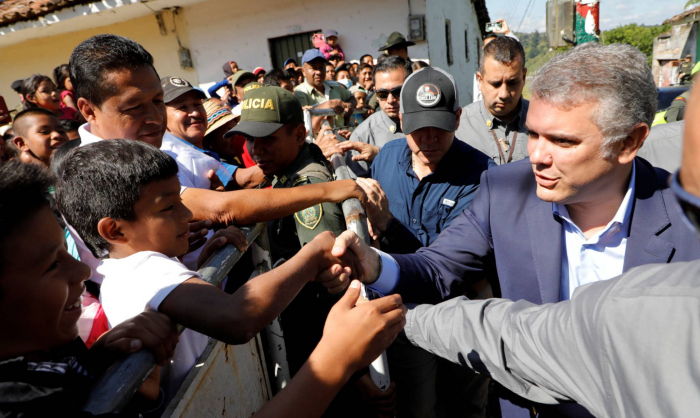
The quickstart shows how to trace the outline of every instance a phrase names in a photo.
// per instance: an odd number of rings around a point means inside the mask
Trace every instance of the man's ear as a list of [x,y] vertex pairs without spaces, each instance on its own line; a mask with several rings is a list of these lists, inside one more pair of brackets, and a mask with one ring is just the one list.
[[98,222],[97,229],[100,236],[112,245],[122,245],[128,243],[128,237],[124,233],[121,222],[117,221],[112,218],[107,217],[103,218]]
[[95,110],[98,108],[84,98],[80,97],[82,98],[78,98],[77,103],[78,110],[80,111],[86,120],[89,124],[94,125],[96,122]]
[[644,123],[640,123],[634,127],[630,133],[621,142],[621,147],[617,159],[620,164],[626,164],[633,161],[639,150],[643,145],[646,138],[649,135],[650,129],[648,125]]
[[478,71],[476,73],[477,82],[480,84],[483,82],[483,78],[482,74]]
[[462,110],[461,106],[457,111],[456,114],[456,120],[455,131],[457,131],[460,125]]
[[523,81],[525,84],[527,76],[527,70],[528,72],[527,68],[524,68],[523,71]]
[[23,137],[19,136],[15,136],[12,140],[14,146],[19,150],[23,152],[25,152],[29,151],[29,148],[26,142]]
[[297,144],[302,145],[304,141],[305,143],[306,137],[306,129],[305,125],[302,123],[298,125],[297,125],[295,129],[294,130],[294,134]]

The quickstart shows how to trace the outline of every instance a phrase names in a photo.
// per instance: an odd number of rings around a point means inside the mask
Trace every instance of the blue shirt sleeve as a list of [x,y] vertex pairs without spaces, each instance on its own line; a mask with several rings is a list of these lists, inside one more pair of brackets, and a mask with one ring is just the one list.
[[217,83],[208,89],[208,93],[212,99],[213,98],[219,99],[220,97],[216,92],[222,87],[229,85],[231,83],[227,80],[229,79],[225,79]]
[[372,284],[367,286],[372,290],[383,295],[389,295],[394,293],[399,277],[399,269],[398,265],[392,256],[379,250],[371,248],[378,253],[382,261],[382,269],[377,280]]

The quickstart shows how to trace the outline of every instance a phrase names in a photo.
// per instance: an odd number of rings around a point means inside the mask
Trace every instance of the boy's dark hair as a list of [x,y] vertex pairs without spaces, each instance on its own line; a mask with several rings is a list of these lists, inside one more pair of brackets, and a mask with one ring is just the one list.
[[377,57],[376,64],[378,65],[385,59],[389,56],[385,54],[381,54]]
[[54,81],[56,85],[58,90],[61,91],[65,90],[65,81],[69,76],[69,64],[61,64],[54,69],[53,72]]
[[335,68],[336,72],[337,73],[343,71],[349,72],[350,70],[350,64],[345,63],[340,65]]
[[399,56],[389,56],[383,60],[374,67],[373,72],[373,80],[376,84],[376,74],[382,72],[388,72],[396,70],[403,70],[406,78],[413,72],[411,62],[405,60]]
[[280,87],[282,81],[291,82],[292,76],[287,70],[274,69],[265,75],[263,79],[263,86],[273,86]]
[[361,56],[359,60],[360,63],[362,63],[362,62],[365,57],[369,57],[372,58],[372,62],[374,62],[374,59],[372,55],[370,54],[366,54],[362,56]]
[[49,77],[39,74],[35,74],[23,80],[20,92],[24,98],[23,104],[25,109],[36,108],[39,106],[27,100],[27,95],[31,94],[34,95],[40,84],[44,81],[53,82]]
[[25,119],[31,116],[42,115],[57,118],[56,114],[47,109],[36,107],[32,107],[21,111],[17,114],[13,120],[13,127],[15,132],[15,136],[26,137],[27,130],[29,127],[29,125]]
[[153,57],[139,44],[127,38],[111,34],[102,34],[90,38],[80,43],[73,51],[69,61],[70,77],[74,87],[76,98],[82,97],[99,108],[113,93],[115,87],[106,82],[107,74],[116,71],[135,71],[145,66],[151,67],[158,76],[153,64]]
[[110,245],[98,232],[98,221],[107,217],[117,220],[135,221],[134,206],[139,199],[142,187],[153,181],[168,179],[177,175],[178,169],[177,163],[168,155],[156,148],[143,142],[120,139],[101,141],[74,149],[68,154],[63,162],[55,195],[58,208],[68,222],[76,231],[96,258],[103,258],[109,253]]
[[484,48],[479,61],[479,71],[483,76],[484,70],[484,66],[486,58],[491,57],[501,64],[510,65],[515,61],[519,60],[524,70],[526,62],[524,48],[520,42],[512,38],[504,36],[499,36],[493,40]]
[[411,65],[413,72],[414,72],[420,69],[430,67],[430,65],[424,61],[420,60],[413,60],[411,64]]
[[78,121],[73,119],[62,119],[61,118],[60,123],[65,130],[69,132],[72,131],[77,131],[81,125],[82,124]]
[[362,63],[364,64],[360,64],[358,71],[359,72],[366,68],[370,68],[370,70],[373,70],[374,68],[374,66],[368,63]]
[[[25,221],[43,207],[49,205],[49,187],[54,184],[54,178],[43,166],[36,164],[26,164],[13,160],[0,165],[0,273],[4,264],[1,254],[6,254],[6,245],[12,245],[6,242],[11,232],[26,227]],[[0,290],[0,298],[3,296]]]
[[6,159],[10,160],[14,158],[17,158],[19,154],[19,150],[14,146],[13,140],[16,135],[14,129],[15,128],[8,128],[3,135],[4,145],[4,151]]

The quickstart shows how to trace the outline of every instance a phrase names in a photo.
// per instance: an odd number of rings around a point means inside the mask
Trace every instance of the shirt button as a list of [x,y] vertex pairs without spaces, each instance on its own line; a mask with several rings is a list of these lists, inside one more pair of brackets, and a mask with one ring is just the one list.
[[415,224],[417,223],[417,220],[416,219],[412,219],[412,223]]

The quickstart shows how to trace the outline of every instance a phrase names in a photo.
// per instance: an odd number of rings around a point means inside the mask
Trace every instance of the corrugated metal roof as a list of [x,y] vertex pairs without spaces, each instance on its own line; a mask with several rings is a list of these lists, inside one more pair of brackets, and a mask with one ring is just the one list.
[[6,0],[0,3],[0,27],[9,25],[17,22],[37,19],[50,13],[66,8],[81,4],[85,4],[95,2],[95,0]]
[[694,14],[700,14],[700,6],[699,6],[692,9],[686,11],[667,20],[663,22],[664,24],[680,22],[682,20]]

